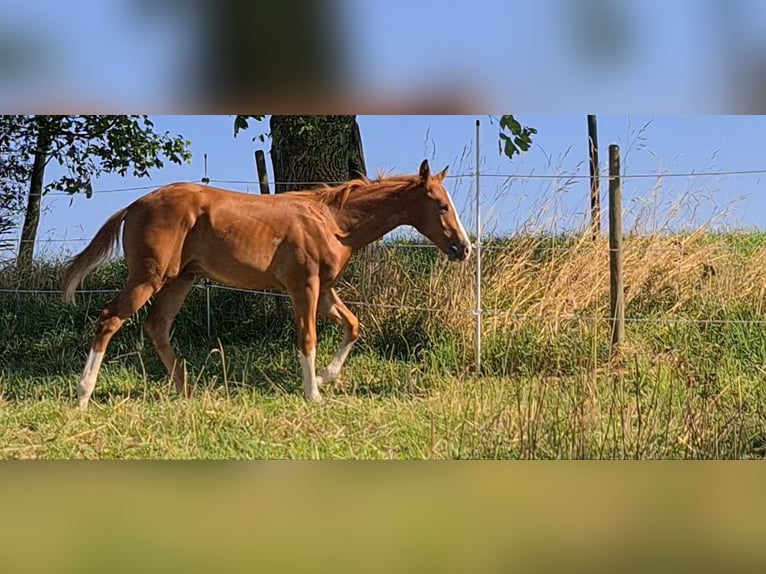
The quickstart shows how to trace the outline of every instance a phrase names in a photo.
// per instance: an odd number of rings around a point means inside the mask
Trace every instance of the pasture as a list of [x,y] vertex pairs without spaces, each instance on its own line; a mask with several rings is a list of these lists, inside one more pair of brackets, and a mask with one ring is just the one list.
[[[605,239],[524,236],[492,240],[485,248],[483,377],[474,376],[473,265],[449,263],[436,249],[387,243],[358,254],[345,274],[338,292],[362,322],[361,338],[339,380],[323,388],[323,403],[305,403],[289,304],[271,296],[211,288],[211,339],[206,336],[206,289],[194,288],[175,325],[172,344],[185,359],[194,391],[190,398],[179,397],[142,329],[145,308],[113,338],[88,412],[76,411],[76,387],[92,336],[93,322],[112,293],[77,293],[75,306],[64,305],[58,293],[37,294],[12,290],[57,290],[62,269],[60,262],[48,261],[20,277],[11,268],[0,272],[0,452],[2,458],[127,458],[150,459],[266,458],[541,459],[580,458],[763,458],[766,447],[766,348],[764,298],[766,287],[766,235],[754,233],[715,234],[704,230],[676,235],[634,235],[625,238],[626,344],[618,356],[610,356],[608,250]],[[85,290],[118,289],[123,285],[126,267],[117,259],[86,278]],[[327,364],[343,335],[334,324],[320,320],[317,366]]]

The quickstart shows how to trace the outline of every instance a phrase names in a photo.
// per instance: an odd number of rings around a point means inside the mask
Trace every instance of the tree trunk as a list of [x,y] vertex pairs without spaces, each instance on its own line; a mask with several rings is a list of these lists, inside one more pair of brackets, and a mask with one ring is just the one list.
[[311,188],[320,183],[334,184],[344,182],[357,177],[367,175],[359,126],[354,115],[315,116],[294,116],[272,115],[270,121],[270,126],[272,141],[271,156],[275,182],[275,193]]
[[[310,105],[325,94],[335,92],[344,81],[347,58],[342,46],[339,22],[341,15],[334,3],[303,0],[299,2],[277,2],[266,10],[260,2],[230,2],[224,10],[217,2],[205,2],[199,22],[203,25],[190,33],[198,37],[205,37],[206,41],[197,43],[198,49],[188,60],[194,73],[187,75],[193,79],[188,93],[205,107],[225,109],[256,101],[255,108],[290,108]],[[278,57],[272,57],[269,52],[272,47],[279,51]]]
[[18,270],[28,269],[32,265],[37,233],[39,224],[44,180],[44,174],[47,157],[50,145],[50,136],[45,127],[40,126],[34,158],[34,162],[30,182],[29,195],[22,229],[16,266]]
[[[275,183],[275,193],[312,188],[321,183],[336,184],[367,175],[359,127],[355,115],[311,116],[297,116],[271,115],[270,128],[272,142],[271,157]],[[287,310],[283,299],[278,299],[276,308],[280,315],[285,316]],[[365,269],[369,269],[371,265],[365,265]]]

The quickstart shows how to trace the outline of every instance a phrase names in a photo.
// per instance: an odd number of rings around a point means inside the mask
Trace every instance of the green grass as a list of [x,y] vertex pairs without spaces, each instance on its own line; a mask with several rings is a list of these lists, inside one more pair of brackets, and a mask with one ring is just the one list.
[[502,458],[761,458],[766,440],[764,386],[755,378],[748,378],[735,363],[719,365],[712,378],[693,379],[699,374],[674,371],[663,365],[634,363],[613,374],[599,373],[560,377],[488,377],[480,379],[435,376],[417,365],[360,355],[353,357],[341,381],[324,390],[323,404],[306,404],[301,397],[297,369],[288,353],[231,349],[225,377],[217,354],[202,362],[194,395],[188,399],[178,398],[161,376],[144,375],[139,356],[111,360],[105,367],[91,407],[85,414],[73,409],[75,374],[39,376],[9,375],[3,376],[0,428],[0,451],[3,458],[136,458],[140,459],[277,458]]
[[[94,321],[110,294],[78,294],[76,306],[63,305],[55,295],[2,294],[0,303],[0,458],[136,458],[140,459],[275,458],[451,459],[648,458],[762,458],[766,452],[766,341],[763,302],[765,280],[760,271],[766,248],[764,235],[707,235],[679,239],[684,254],[659,257],[648,250],[658,247],[643,240],[633,245],[628,291],[626,346],[618,357],[610,356],[607,299],[594,246],[565,238],[519,242],[497,239],[487,256],[486,299],[510,316],[486,318],[483,357],[484,377],[475,378],[470,291],[471,268],[450,266],[432,249],[393,248],[353,263],[340,290],[345,299],[443,308],[443,312],[352,307],[363,322],[362,336],[339,380],[323,390],[323,404],[304,403],[289,304],[252,294],[211,289],[212,340],[206,338],[205,289],[194,289],[177,320],[173,338],[179,354],[185,358],[196,390],[189,400],[177,397],[141,328],[146,309],[129,321],[112,342],[88,413],[75,410],[75,386],[86,357]],[[55,289],[60,270],[57,264],[44,264],[22,276],[0,270],[0,288]],[[126,269],[117,261],[88,277],[87,288],[121,287]],[[329,360],[342,336],[335,326],[320,321],[319,368]],[[700,272],[707,264],[716,268],[712,275]],[[553,243],[564,252],[545,251]]]

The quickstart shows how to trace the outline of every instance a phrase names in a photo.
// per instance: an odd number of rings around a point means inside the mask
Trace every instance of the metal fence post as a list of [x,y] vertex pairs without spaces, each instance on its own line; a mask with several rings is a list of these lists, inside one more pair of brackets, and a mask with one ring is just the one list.
[[211,290],[209,282],[205,287],[206,291],[206,326],[207,336],[208,340],[211,340],[211,313],[210,296]]
[[598,150],[597,127],[597,120],[595,115],[587,115],[589,151],[590,177],[591,221],[591,235],[594,242],[600,234],[601,224],[600,191],[599,159]]
[[476,307],[475,311],[476,321],[475,330],[476,328],[476,375],[480,377],[482,366],[482,272],[481,266],[482,250],[481,205],[480,194],[480,122],[477,118],[476,123],[476,157],[475,176],[476,198]]
[[208,176],[208,159],[207,154],[206,152],[203,156],[204,168],[204,174],[202,180],[201,180],[203,184],[208,185],[210,181],[210,180]]
[[[206,300],[206,329],[208,342],[211,340],[211,315],[210,294],[211,290],[209,280],[205,280]],[[207,153],[204,154],[204,175],[201,182],[205,185],[209,184],[210,180],[208,176],[208,169]]]

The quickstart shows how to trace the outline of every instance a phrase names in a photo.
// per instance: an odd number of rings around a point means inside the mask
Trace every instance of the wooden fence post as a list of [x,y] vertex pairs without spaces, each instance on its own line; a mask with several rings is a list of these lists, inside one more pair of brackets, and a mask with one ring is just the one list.
[[265,153],[261,150],[255,150],[255,160],[260,189],[260,194],[270,194],[267,168],[266,170]]
[[625,331],[624,295],[623,272],[623,243],[621,197],[620,162],[620,150],[618,145],[613,144],[609,146],[609,238],[610,260],[610,315],[612,331],[611,342],[613,352],[623,343]]

